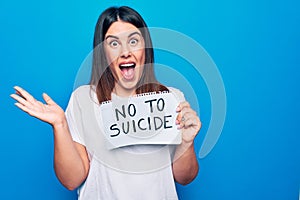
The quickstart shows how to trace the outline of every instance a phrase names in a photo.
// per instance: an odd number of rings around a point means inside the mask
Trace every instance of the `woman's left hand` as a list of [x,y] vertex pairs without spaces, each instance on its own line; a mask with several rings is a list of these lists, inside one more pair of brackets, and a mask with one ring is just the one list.
[[176,120],[176,124],[178,125],[178,128],[182,130],[182,142],[185,143],[191,143],[193,142],[201,127],[201,123],[199,117],[198,117],[196,112],[191,108],[189,103],[186,101],[184,101],[179,104],[176,110],[178,113]]

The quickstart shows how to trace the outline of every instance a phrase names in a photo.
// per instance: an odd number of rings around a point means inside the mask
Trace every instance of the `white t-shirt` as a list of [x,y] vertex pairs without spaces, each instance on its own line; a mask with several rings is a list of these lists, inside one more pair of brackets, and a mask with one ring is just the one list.
[[[90,168],[88,176],[84,183],[78,188],[78,199],[83,200],[174,200],[178,200],[172,170],[172,154],[175,148],[165,145],[141,145],[129,146],[111,150],[106,148],[101,114],[95,91],[88,85],[78,87],[72,94],[66,112],[66,116],[71,134],[74,141],[83,145],[86,147],[90,161]],[[184,96],[179,90],[172,88],[167,88],[175,95],[179,102],[184,101]]]

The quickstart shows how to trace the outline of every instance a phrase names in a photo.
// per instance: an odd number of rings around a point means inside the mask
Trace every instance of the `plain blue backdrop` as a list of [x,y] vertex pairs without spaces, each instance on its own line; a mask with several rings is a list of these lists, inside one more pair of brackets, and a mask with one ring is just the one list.
[[[92,42],[94,27],[99,14],[106,8],[113,5],[128,5],[140,12],[149,26],[168,28],[181,32],[193,38],[206,49],[218,67],[225,85],[227,98],[227,112],[225,124],[221,137],[212,152],[203,159],[199,159],[201,169],[195,181],[187,186],[177,186],[180,200],[201,199],[205,200],[234,199],[266,199],[295,200],[299,198],[300,171],[300,130],[299,125],[300,103],[300,54],[300,28],[299,1],[285,0],[286,1],[257,0],[239,1],[235,0],[223,1],[217,0],[209,1],[187,0],[178,2],[167,0],[138,1],[128,0],[111,1],[55,0],[45,2],[36,0],[20,1],[0,0],[0,43],[1,73],[0,86],[1,133],[0,148],[1,155],[0,176],[1,199],[76,199],[76,192],[67,190],[60,185],[53,170],[53,139],[51,127],[29,116],[17,109],[9,95],[14,92],[13,85],[19,85],[27,89],[40,101],[42,92],[46,92],[65,108],[73,88],[75,76],[83,60],[92,49]],[[198,88],[197,96],[201,110],[201,117],[203,127],[196,140],[196,151],[199,151],[210,120],[211,112],[209,94],[201,78],[195,76],[187,77],[194,88]],[[182,74],[189,75],[184,63],[162,53],[157,59],[177,68],[182,68]],[[179,87],[180,81],[173,85]]]

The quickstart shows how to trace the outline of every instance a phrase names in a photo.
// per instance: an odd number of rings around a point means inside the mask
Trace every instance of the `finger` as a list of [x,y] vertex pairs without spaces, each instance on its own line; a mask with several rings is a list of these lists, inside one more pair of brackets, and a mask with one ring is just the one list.
[[30,114],[30,112],[29,108],[20,103],[16,102],[15,105],[22,110],[27,113]]
[[23,105],[28,105],[28,102],[23,98],[15,94],[11,94],[11,96],[10,94],[11,98],[15,99],[17,101]]
[[50,96],[45,93],[43,93],[43,98],[48,105],[52,105],[56,104],[51,98]]
[[20,92],[18,91],[15,92],[15,93],[20,96],[22,96]]
[[183,127],[188,126],[190,121],[198,117],[193,113],[191,112],[188,112],[186,113],[182,116],[180,122],[179,120],[180,127]]
[[195,118],[189,118],[185,121],[184,126],[186,128],[193,126],[194,127],[198,129],[200,129],[201,123],[198,117],[193,117]]
[[20,96],[24,97],[26,100],[30,102],[34,102],[34,100],[35,100],[33,96],[28,93],[27,91],[18,86],[15,86],[14,89],[16,90],[17,94],[20,94]]
[[189,107],[185,107],[178,113],[180,114],[178,114],[176,119],[180,122],[184,119],[183,118],[187,119],[185,118],[189,116],[184,116],[188,114],[188,115],[192,115],[197,116],[197,114],[194,110]]
[[186,108],[190,107],[190,104],[186,101],[182,102],[181,102],[178,106],[176,110],[178,112],[180,112],[183,108],[188,107]]
[[190,113],[196,116],[197,116],[197,114],[194,110],[189,107],[184,107],[179,114],[184,115],[187,113]]
[[179,110],[178,112],[177,110],[178,114],[176,119],[180,122],[182,119],[182,118],[186,111],[187,110],[183,108],[179,108],[178,106]]

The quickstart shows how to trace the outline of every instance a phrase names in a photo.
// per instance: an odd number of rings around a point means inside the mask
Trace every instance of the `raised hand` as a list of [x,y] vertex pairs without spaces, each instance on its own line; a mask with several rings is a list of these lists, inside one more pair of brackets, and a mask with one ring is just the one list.
[[16,92],[15,94],[11,94],[10,96],[18,102],[14,104],[22,110],[30,115],[50,124],[53,126],[60,125],[60,123],[62,123],[65,118],[64,112],[62,108],[58,105],[45,93],[43,93],[43,99],[45,100],[46,104],[36,100],[36,99],[25,90],[20,87],[16,86],[14,88]]
[[182,129],[182,138],[183,142],[187,143],[191,143],[193,142],[201,127],[201,123],[199,118],[194,110],[191,108],[189,103],[185,101],[186,102],[181,102],[177,108],[178,115],[176,121],[177,126],[178,124],[179,129]]

